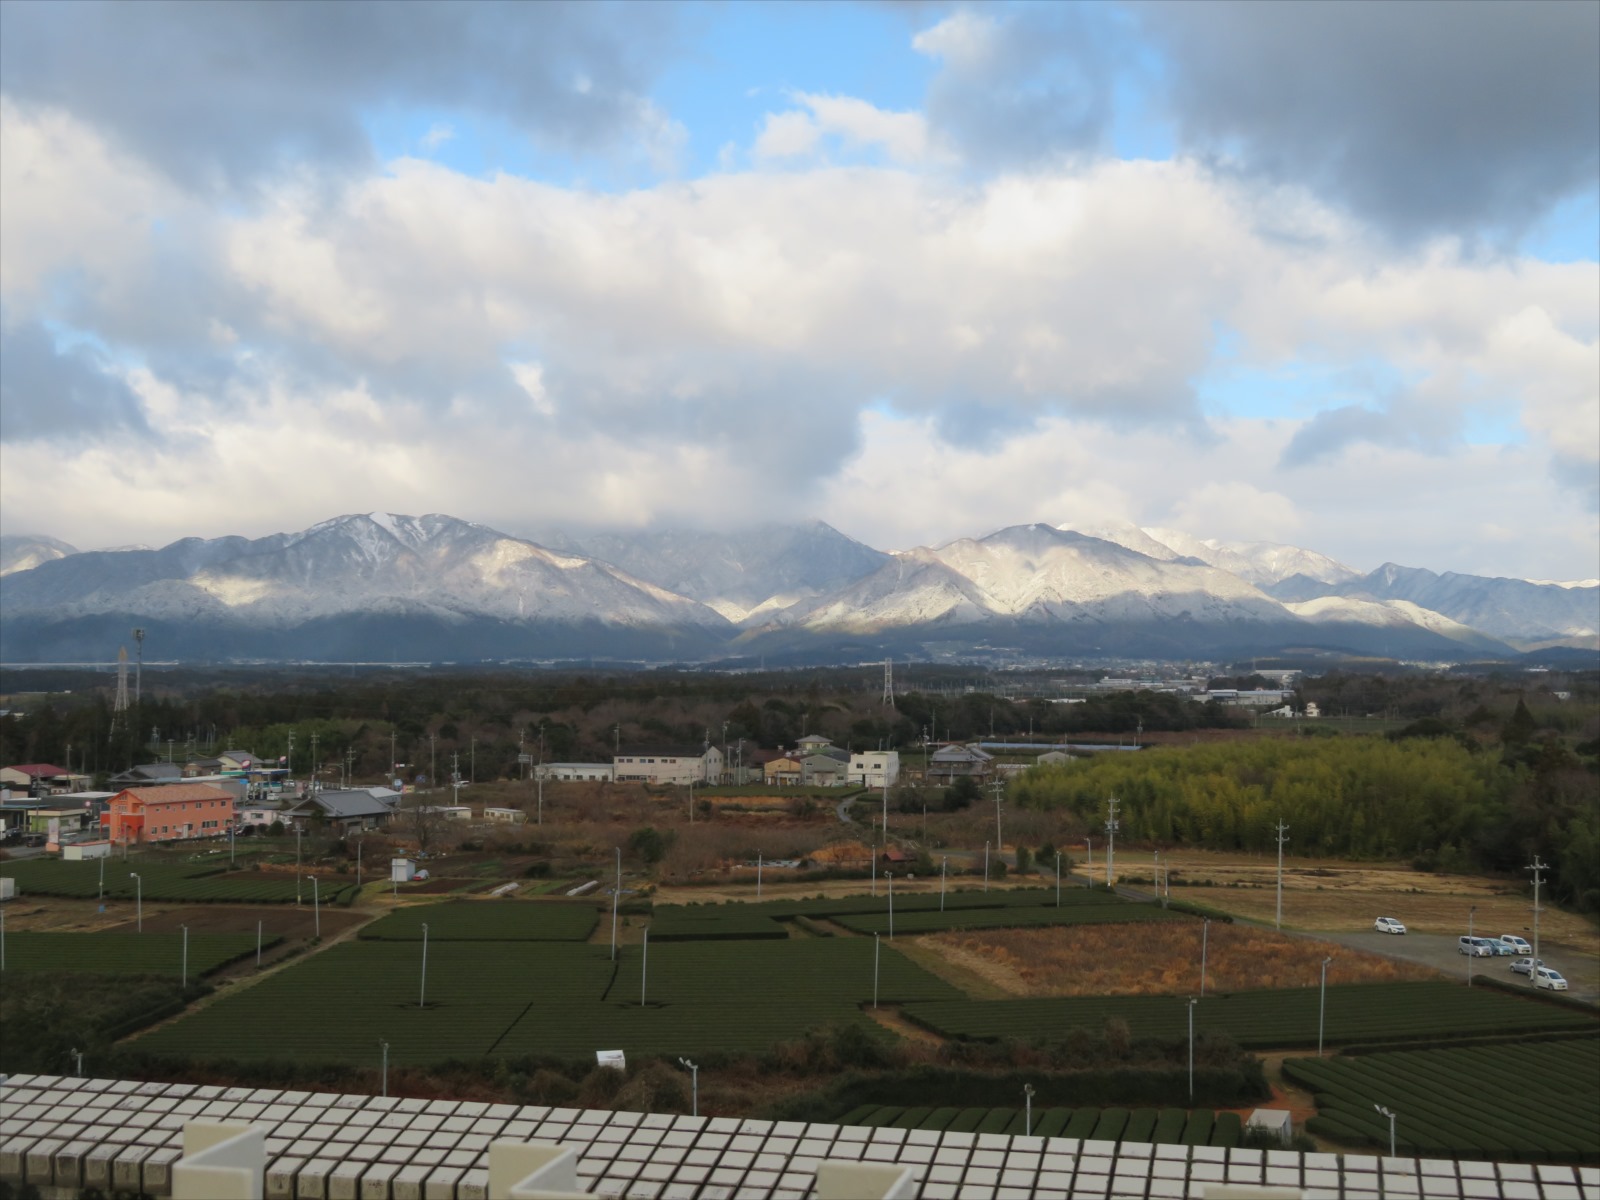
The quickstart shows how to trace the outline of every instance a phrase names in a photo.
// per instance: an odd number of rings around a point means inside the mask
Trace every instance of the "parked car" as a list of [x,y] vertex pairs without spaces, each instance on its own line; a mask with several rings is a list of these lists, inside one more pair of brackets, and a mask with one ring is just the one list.
[[1402,935],[1406,933],[1406,927],[1397,919],[1390,917],[1380,917],[1376,919],[1374,928],[1377,932]]
[[1501,938],[1492,937],[1487,940],[1495,956],[1513,956],[1519,953],[1518,948]]
[[1499,940],[1513,946],[1518,954],[1531,957],[1532,947],[1528,942],[1516,935],[1500,935]]
[[1487,938],[1462,935],[1458,940],[1458,952],[1462,954],[1477,957],[1492,957],[1494,952]]
[[1533,975],[1533,983],[1536,988],[1542,988],[1554,991],[1563,991],[1568,990],[1569,984],[1560,973],[1548,967],[1537,967]]
[[1537,960],[1530,957],[1524,957],[1513,960],[1509,965],[1510,970],[1515,973],[1531,976],[1535,969],[1543,966],[1542,960]]

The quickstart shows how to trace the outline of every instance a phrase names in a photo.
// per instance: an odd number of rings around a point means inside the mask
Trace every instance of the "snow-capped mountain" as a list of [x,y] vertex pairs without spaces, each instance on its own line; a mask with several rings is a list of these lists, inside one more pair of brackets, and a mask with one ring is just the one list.
[[309,656],[426,659],[461,656],[583,653],[660,654],[677,645],[684,654],[699,655],[733,632],[724,618],[704,606],[584,557],[560,554],[482,526],[439,515],[413,517],[376,513],[341,516],[301,532],[259,538],[186,539],[157,551],[80,553],[7,577],[1,590],[7,659],[54,657],[53,653],[28,653],[106,626],[120,643],[130,618],[148,626],[152,643],[165,632],[171,641],[205,646],[207,655],[272,656],[276,647],[316,646]]
[[521,538],[447,516],[344,515],[293,534],[180,540],[164,548],[79,552],[46,538],[7,539],[10,568],[0,583],[0,658],[8,661],[107,660],[139,624],[159,654],[191,661],[215,658],[412,660],[582,657],[683,659],[775,652],[825,659],[932,648],[958,655],[975,646],[1026,647],[1031,653],[1185,658],[1320,649],[1439,659],[1557,645],[1600,646],[1600,588],[1591,581],[1547,583],[1446,574],[1389,565],[1362,577],[1316,551],[1267,543],[1223,542],[1129,524],[1018,525],[984,536],[885,555],[821,523],[765,527],[731,535],[676,531]]
[[845,585],[881,567],[890,557],[850,538],[822,521],[787,525],[772,524],[728,534],[686,530],[570,535],[563,533],[534,534],[533,541],[607,562],[638,578],[704,603],[734,623],[760,622],[789,607]]
[[28,570],[43,563],[78,553],[75,547],[53,538],[37,535],[0,535],[0,577],[19,571]]
[[[1349,604],[1336,611],[1314,607],[1304,617],[1237,576],[1189,557],[1154,557],[1110,540],[1039,524],[1007,528],[985,537],[903,552],[877,571],[828,596],[793,609],[755,634],[755,639],[793,646],[799,635],[854,639],[981,638],[985,631],[1036,647],[1051,642],[1072,650],[1187,645],[1193,654],[1257,643],[1284,645],[1338,644],[1372,649],[1382,637],[1410,652],[1443,650],[1463,637],[1440,627],[1443,618],[1373,604],[1371,612]],[[1478,638],[1475,645],[1490,646],[1492,639]]]
[[1307,600],[1329,595],[1380,601],[1405,600],[1484,634],[1526,645],[1561,642],[1585,645],[1600,635],[1600,587],[1589,585],[1540,584],[1518,579],[1481,577],[1403,567],[1389,563],[1368,574],[1330,585],[1295,576],[1265,590],[1286,601]]

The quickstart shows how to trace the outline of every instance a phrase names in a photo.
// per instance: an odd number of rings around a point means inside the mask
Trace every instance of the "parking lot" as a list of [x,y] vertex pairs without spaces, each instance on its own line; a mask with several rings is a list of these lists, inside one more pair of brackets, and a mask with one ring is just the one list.
[[[1513,973],[1509,968],[1513,957],[1469,958],[1458,952],[1458,937],[1424,933],[1384,934],[1368,930],[1361,932],[1319,932],[1316,937],[1367,951],[1421,964],[1466,978],[1469,962],[1474,977],[1489,976],[1501,981],[1519,982],[1533,991],[1525,976]],[[1600,972],[1596,971],[1591,955],[1574,953],[1560,943],[1541,941],[1539,958],[1567,978],[1570,989],[1567,995],[1592,1003],[1600,1003]]]

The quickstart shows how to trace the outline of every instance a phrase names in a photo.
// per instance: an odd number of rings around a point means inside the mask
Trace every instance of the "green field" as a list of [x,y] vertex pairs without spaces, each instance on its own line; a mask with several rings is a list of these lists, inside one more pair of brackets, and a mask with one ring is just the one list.
[[[630,1053],[699,1054],[764,1049],[819,1025],[853,1024],[880,1033],[860,1009],[872,999],[874,943],[863,938],[652,945],[649,951],[647,1006],[640,1007],[642,946],[626,945],[613,965],[607,946],[548,942],[429,941],[427,1008],[418,1008],[422,946],[417,942],[361,941],[334,946],[139,1040],[131,1048],[188,1060],[292,1058],[305,1063],[375,1063],[380,1039],[390,1041],[392,1061],[416,1065],[503,1055],[591,1061],[594,1050],[618,1048]],[[952,998],[961,994],[886,946],[881,948],[880,999],[885,1003]],[[275,1020],[271,1039],[241,1039],[238,1030]],[[293,1023],[276,1020],[286,1011],[301,1014]]]
[[[894,898],[895,931],[922,932],[949,929],[997,928],[1148,919],[1185,919],[1180,913],[1128,901],[1104,889],[1062,888],[1058,906],[1055,888],[949,892],[942,899],[938,893],[903,892]],[[652,938],[659,940],[774,938],[788,936],[784,923],[799,917],[833,920],[848,929],[864,933],[889,932],[887,884],[882,884],[877,895],[805,899],[717,905],[664,905],[655,907],[651,928]]]
[[[1241,1118],[1234,1112],[1213,1113],[1209,1110],[1035,1107],[1032,1112],[1032,1136],[1057,1136],[1127,1142],[1203,1145],[1232,1148],[1240,1144],[1243,1132]],[[1023,1108],[947,1107],[911,1107],[865,1104],[840,1117],[839,1124],[910,1129],[1024,1135],[1029,1114]]]
[[[1325,1038],[1326,1045],[1425,1039],[1447,1036],[1597,1028],[1595,1016],[1531,999],[1445,982],[1345,984],[1327,987]],[[1187,1035],[1186,1000],[1167,996],[1110,996],[979,1001],[946,1001],[909,1005],[903,1015],[944,1036],[979,1040],[1061,1038],[1074,1028],[1098,1033],[1112,1016],[1126,1021],[1134,1038],[1175,1039]],[[1270,1048],[1316,1045],[1318,1030],[1319,990],[1300,989],[1243,992],[1200,1000],[1195,1009],[1195,1032],[1221,1031],[1245,1047]]]
[[1397,1113],[1395,1136],[1400,1154],[1586,1161],[1600,1161],[1600,1038],[1389,1052],[1324,1059],[1286,1059],[1284,1073],[1316,1094],[1318,1115],[1307,1124],[1310,1131],[1347,1143],[1365,1143],[1388,1148],[1389,1122],[1373,1106],[1380,1104]]
[[430,941],[585,941],[594,930],[600,916],[594,904],[500,900],[486,900],[415,905],[397,910],[362,929],[358,937],[370,940],[421,941],[423,923],[427,923]]
[[[5,942],[5,971],[31,973],[54,971],[181,976],[183,956],[182,933],[20,933],[8,933]],[[194,933],[188,937],[188,966],[190,979],[203,976],[241,958],[254,955],[258,943],[255,934]],[[282,938],[276,934],[261,941],[264,948],[276,945]]]
[[[18,895],[94,899],[101,895],[102,861],[105,899],[132,900],[141,892],[144,900],[166,902],[293,903],[300,894],[309,904],[313,885],[307,880],[297,887],[294,877],[246,870],[228,872],[225,854],[217,859],[190,863],[154,863],[135,859],[126,863],[119,858],[77,862],[38,859],[0,864],[0,877],[14,878]],[[319,884],[322,903],[334,903],[355,887],[351,882],[321,880]],[[141,876],[137,884],[130,873]]]

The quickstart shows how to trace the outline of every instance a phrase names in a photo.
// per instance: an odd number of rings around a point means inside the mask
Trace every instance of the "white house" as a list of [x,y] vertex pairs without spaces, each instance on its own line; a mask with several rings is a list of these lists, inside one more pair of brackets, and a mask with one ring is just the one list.
[[614,777],[617,782],[643,782],[657,784],[676,784],[703,783],[720,779],[723,767],[723,755],[717,747],[708,745],[703,747],[634,748],[615,756]]
[[852,782],[859,782],[869,788],[881,788],[894,785],[898,779],[900,768],[898,751],[864,751],[851,753],[848,776]]

